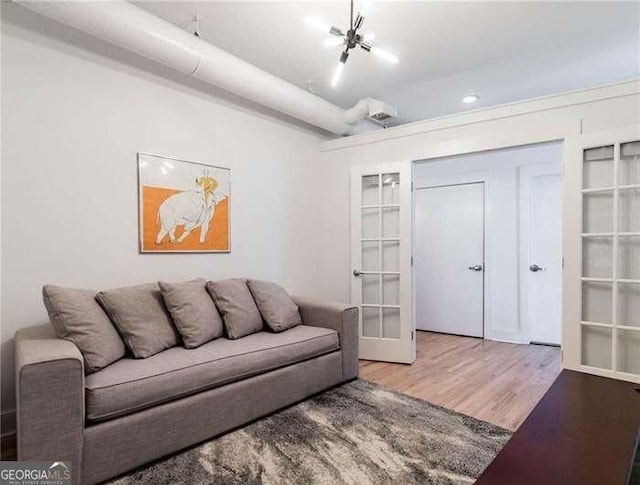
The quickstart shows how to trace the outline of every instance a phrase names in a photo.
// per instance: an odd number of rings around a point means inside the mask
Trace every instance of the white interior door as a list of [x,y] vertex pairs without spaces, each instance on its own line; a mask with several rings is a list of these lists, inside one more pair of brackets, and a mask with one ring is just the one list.
[[484,303],[484,182],[422,188],[415,191],[414,197],[415,243],[415,295],[416,329],[478,337],[483,337]]
[[522,317],[531,342],[560,345],[562,329],[561,325],[562,305],[562,177],[556,164],[542,164],[522,167],[520,172],[521,200],[521,237],[522,253],[521,264],[522,278],[521,305]]
[[411,162],[356,166],[352,168],[351,208],[352,212],[352,249],[351,300],[360,310],[360,359],[410,363],[415,360],[415,348],[412,313],[411,261]]

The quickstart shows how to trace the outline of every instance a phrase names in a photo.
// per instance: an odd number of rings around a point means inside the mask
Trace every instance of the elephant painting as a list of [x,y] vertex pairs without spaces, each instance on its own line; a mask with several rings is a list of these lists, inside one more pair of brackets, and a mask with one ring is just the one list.
[[[160,205],[157,213],[156,224],[160,226],[155,242],[159,246],[168,234],[171,243],[180,243],[185,240],[192,231],[199,228],[199,243],[205,243],[210,223],[215,213],[216,204],[226,196],[215,193],[219,183],[205,170],[203,176],[195,179],[197,190],[180,192],[170,196]],[[177,239],[175,234],[177,226],[184,226],[183,231]]]
[[230,225],[229,221],[231,198],[231,169],[218,166],[143,153],[138,153],[139,232],[140,242],[140,252],[171,253],[185,253],[230,252]]

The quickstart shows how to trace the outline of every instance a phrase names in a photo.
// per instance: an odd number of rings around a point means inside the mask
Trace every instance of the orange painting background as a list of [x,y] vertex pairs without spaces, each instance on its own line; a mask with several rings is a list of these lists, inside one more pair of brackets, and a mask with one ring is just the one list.
[[[180,243],[171,243],[168,234],[159,246],[154,243],[161,226],[157,218],[157,213],[160,206],[169,196],[181,192],[177,190],[157,187],[142,186],[142,217],[143,231],[142,250],[147,251],[229,251],[229,217],[228,213],[229,203],[229,197],[216,204],[214,214],[204,243],[199,243],[200,233],[200,227],[194,229],[185,240]],[[176,231],[176,240],[181,236],[184,226],[177,226]]]

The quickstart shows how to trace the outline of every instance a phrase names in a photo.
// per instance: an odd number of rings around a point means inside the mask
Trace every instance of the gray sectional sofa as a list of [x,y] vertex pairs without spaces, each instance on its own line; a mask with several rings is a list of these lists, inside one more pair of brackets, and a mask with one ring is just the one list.
[[95,372],[85,375],[83,356],[73,342],[58,338],[50,324],[17,331],[15,340],[17,397],[18,460],[71,462],[74,483],[95,483],[111,478],[156,459],[225,432],[343,382],[354,379],[358,373],[358,310],[352,307],[295,297],[303,324],[278,333],[265,330],[234,340],[220,337],[193,349],[175,346],[143,359],[127,356]]

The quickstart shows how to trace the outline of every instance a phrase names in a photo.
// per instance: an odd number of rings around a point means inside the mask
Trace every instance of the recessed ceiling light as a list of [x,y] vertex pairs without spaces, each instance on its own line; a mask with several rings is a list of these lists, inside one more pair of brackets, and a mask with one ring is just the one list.
[[479,100],[480,97],[478,95],[472,94],[470,95],[466,95],[466,96],[462,98],[462,102],[466,104],[471,104]]

